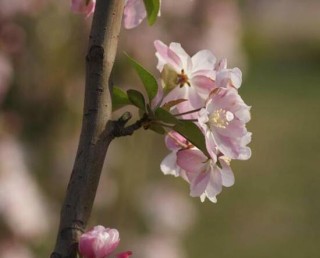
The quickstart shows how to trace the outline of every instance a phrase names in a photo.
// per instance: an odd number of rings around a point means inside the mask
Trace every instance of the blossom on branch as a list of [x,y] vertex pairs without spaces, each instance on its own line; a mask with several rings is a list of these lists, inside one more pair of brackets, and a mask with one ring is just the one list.
[[[223,156],[218,157],[213,155],[209,158],[202,153],[199,149],[195,148],[190,149],[182,150],[177,153],[177,163],[181,168],[185,170],[188,179],[190,183],[190,195],[193,197],[200,197],[202,203],[206,197],[213,202],[217,202],[216,196],[222,191],[222,186],[231,187],[234,183],[234,176],[232,171],[230,167],[230,161],[227,157]],[[221,167],[219,167],[218,162],[219,162]]]
[[[100,225],[94,227],[87,232],[81,235],[79,242],[79,253],[85,258],[105,258],[109,257],[117,247],[120,241],[119,234],[117,229],[106,228]],[[129,251],[117,255],[117,258],[126,258],[133,253]]]
[[166,138],[166,146],[172,151],[161,163],[161,169],[164,174],[170,174],[181,177],[190,184],[190,196],[195,197],[200,197],[202,202],[207,198],[214,203],[217,202],[216,196],[222,191],[222,186],[231,187],[234,183],[234,176],[230,166],[230,159],[219,153],[219,157],[212,151],[209,158],[201,151],[188,142],[184,137],[175,132],[169,132]]
[[[157,69],[161,72],[161,88],[150,107],[161,107],[167,110],[177,119],[175,123],[180,123],[187,119],[197,125],[181,131],[181,126],[173,126],[173,131],[168,132],[165,139],[167,148],[171,151],[161,163],[160,168],[165,175],[180,176],[190,184],[190,196],[199,198],[203,201],[207,198],[213,202],[217,201],[216,197],[222,190],[222,186],[228,187],[234,185],[234,176],[230,166],[231,159],[248,160],[251,155],[251,150],[247,145],[251,140],[251,133],[246,130],[246,123],[250,121],[250,107],[246,105],[238,93],[238,89],[242,82],[242,74],[239,68],[227,68],[227,60],[223,59],[217,62],[215,56],[208,50],[203,50],[190,57],[184,50],[179,43],[172,43],[168,46],[158,40],[154,42],[158,61]],[[200,129],[198,134],[190,133],[190,130]],[[199,138],[203,137],[203,145],[194,135]],[[176,127],[179,132],[174,132]]]
[[220,150],[223,154],[232,159],[248,160],[252,154],[250,148],[246,146],[251,140],[251,133],[248,132],[245,125],[250,119],[250,107],[246,105],[236,90],[232,89],[219,88],[211,93],[206,104],[205,108],[200,110],[198,120],[200,126],[204,132],[208,151],[216,148]]
[[199,108],[204,106],[207,97],[214,88],[215,73],[214,69],[216,61],[216,57],[208,50],[204,50],[200,51],[191,57],[184,50],[179,43],[172,43],[168,46],[159,40],[155,40],[154,44],[156,49],[156,56],[158,59],[157,69],[161,72],[161,77],[164,89],[167,94],[163,100],[163,103],[179,99],[185,99],[189,101],[183,102],[176,106],[179,112]]

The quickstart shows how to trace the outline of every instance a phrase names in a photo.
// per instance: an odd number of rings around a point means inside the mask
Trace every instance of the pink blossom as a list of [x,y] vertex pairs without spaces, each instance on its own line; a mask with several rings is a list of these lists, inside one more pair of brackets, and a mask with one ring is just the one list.
[[141,0],[126,0],[126,3],[124,9],[124,27],[127,29],[131,29],[136,27],[145,19],[147,14],[146,11],[144,4],[145,3]]
[[106,228],[100,225],[94,227],[87,232],[81,235],[79,242],[79,251],[81,255],[85,258],[106,258],[115,250],[118,245],[120,241],[119,234],[118,230],[114,229]]
[[96,3],[96,0],[72,0],[71,6],[71,10],[76,13],[80,13],[84,14],[88,17],[89,16],[94,12]]
[[165,138],[165,143],[167,148],[171,151],[163,160],[160,165],[161,171],[166,175],[172,175],[176,177],[181,176],[186,180],[185,173],[177,164],[177,152],[182,149],[185,149],[192,145],[188,142],[184,137],[177,133],[172,131],[173,132],[169,132]]
[[246,128],[246,124],[250,119],[250,107],[246,105],[236,90],[232,88],[217,88],[210,96],[204,108],[200,110],[198,119],[200,127],[203,129],[205,135],[207,147],[209,152],[217,148],[220,151],[226,156],[232,159],[238,159],[245,160],[250,158],[251,154],[251,149],[246,146],[251,140],[251,133],[248,132]]
[[[186,175],[190,183],[190,195],[193,197],[200,197],[202,203],[206,197],[213,202],[217,202],[216,196],[222,191],[222,186],[231,187],[234,183],[234,176],[232,171],[230,167],[230,160],[224,156],[216,157],[218,156],[213,156],[209,158],[202,153],[199,149],[195,148],[190,149],[182,150],[177,153],[177,163],[180,167],[186,171]],[[218,161],[221,167],[218,167]]]
[[209,94],[214,88],[215,73],[214,69],[216,61],[215,56],[208,50],[204,50],[200,51],[191,57],[184,50],[179,43],[172,43],[168,46],[159,40],[155,40],[154,44],[157,51],[156,55],[158,59],[158,63],[157,68],[162,74],[161,78],[163,82],[164,90],[167,94],[164,99],[163,103],[178,99],[187,99],[188,101],[180,103],[176,107],[181,112],[204,107],[205,101]]
[[[143,0],[126,0],[125,6],[124,9],[124,27],[127,29],[131,29],[136,27],[146,18],[147,14]],[[158,15],[159,17],[160,15],[160,9]],[[161,5],[161,0],[160,3]]]
[[234,183],[234,176],[230,167],[230,159],[224,156],[219,153],[218,158],[214,151],[210,151],[210,159],[201,151],[192,145],[182,136],[175,132],[170,132],[166,137],[166,145],[171,152],[161,163],[161,169],[163,173],[181,177],[190,184],[190,195],[193,197],[200,197],[202,203],[207,198],[214,203],[217,202],[216,196],[222,191],[222,186],[232,186]]

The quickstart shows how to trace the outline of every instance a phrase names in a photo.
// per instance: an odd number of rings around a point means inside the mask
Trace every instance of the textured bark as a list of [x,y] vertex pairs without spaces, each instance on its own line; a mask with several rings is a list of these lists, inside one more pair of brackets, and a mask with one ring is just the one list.
[[77,153],[73,169],[60,215],[60,224],[54,251],[51,255],[51,258],[72,258],[77,257],[77,247],[79,237],[86,227],[91,212],[99,181],[101,172],[108,147],[114,136],[114,127],[115,123],[110,120],[112,109],[109,80],[116,53],[121,25],[124,4],[124,0],[98,0],[93,19],[86,62],[86,83],[85,90],[84,111],[81,134]]

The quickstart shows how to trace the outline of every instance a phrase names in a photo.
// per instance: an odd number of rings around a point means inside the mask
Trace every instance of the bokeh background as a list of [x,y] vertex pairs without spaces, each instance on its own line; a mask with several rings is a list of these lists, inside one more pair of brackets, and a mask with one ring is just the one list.
[[[150,27],[145,23],[131,31],[122,29],[114,80],[117,85],[124,88],[142,87],[123,54],[124,50],[137,59],[157,75],[153,41],[160,38],[164,43],[179,42],[191,55],[202,49],[209,49],[219,58],[228,57],[229,67],[239,67],[243,72],[243,83],[239,91],[246,103],[252,106],[252,119],[248,126],[253,135],[251,146],[253,154],[249,161],[233,161],[232,166],[236,176],[236,184],[231,188],[224,188],[216,204],[189,197],[189,187],[183,180],[161,174],[159,164],[167,153],[161,136],[142,130],[129,137],[115,140],[109,149],[90,224],[101,224],[120,229],[122,241],[119,250],[132,250],[137,258],[183,258],[216,257],[223,258],[320,257],[320,190],[319,186],[320,134],[320,0],[245,0],[241,1],[217,0],[163,0],[162,13],[155,26]],[[60,208],[75,156],[81,124],[84,82],[84,60],[91,20],[69,12],[70,1],[42,0],[0,0],[0,258],[21,258],[48,257],[53,247],[56,235]]]

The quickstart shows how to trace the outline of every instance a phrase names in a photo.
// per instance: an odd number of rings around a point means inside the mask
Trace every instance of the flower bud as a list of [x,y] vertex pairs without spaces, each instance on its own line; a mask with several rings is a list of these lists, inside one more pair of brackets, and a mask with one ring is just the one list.
[[79,251],[81,255],[85,258],[106,258],[115,250],[118,245],[120,241],[119,234],[118,230],[114,229],[106,228],[100,225],[94,227],[87,232],[81,235],[79,242]]

